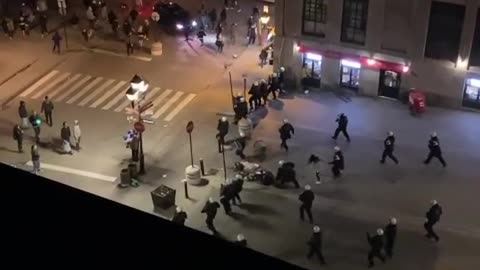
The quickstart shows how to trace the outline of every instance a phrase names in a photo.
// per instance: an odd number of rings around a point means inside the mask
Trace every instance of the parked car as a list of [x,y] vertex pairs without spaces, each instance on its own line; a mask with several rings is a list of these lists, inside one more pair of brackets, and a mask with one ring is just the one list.
[[159,2],[154,6],[154,10],[160,15],[159,23],[166,28],[167,32],[171,33],[182,32],[188,28],[192,29],[197,26],[197,22],[190,16],[189,12],[176,3],[172,2]]

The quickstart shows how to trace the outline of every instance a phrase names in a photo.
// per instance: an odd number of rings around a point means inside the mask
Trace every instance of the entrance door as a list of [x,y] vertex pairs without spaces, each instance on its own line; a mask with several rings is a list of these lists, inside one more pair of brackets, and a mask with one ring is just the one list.
[[360,74],[360,68],[358,68],[342,65],[341,68],[341,72],[340,85],[343,86],[356,90],[359,88]]
[[378,95],[381,96],[395,99],[399,99],[401,76],[399,72],[388,70],[380,70],[380,75],[379,88]]
[[463,106],[478,109],[480,109],[480,88],[477,87],[468,82],[472,80],[469,80],[465,85],[463,101]]

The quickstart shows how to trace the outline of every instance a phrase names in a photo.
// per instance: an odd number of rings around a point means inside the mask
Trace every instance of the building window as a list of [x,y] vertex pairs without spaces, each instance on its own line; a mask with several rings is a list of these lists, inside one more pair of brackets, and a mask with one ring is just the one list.
[[367,22],[368,10],[368,0],[344,0],[343,13],[342,23],[341,40],[342,42],[355,43],[353,44],[365,45],[366,35]]
[[468,79],[465,84],[463,103],[463,106],[478,109],[480,109],[480,80],[476,79]]
[[461,5],[456,4],[432,1],[430,15],[425,51],[424,55],[429,58],[443,60],[448,60],[455,63],[457,60],[459,51],[461,35],[463,27],[465,11],[465,7]]
[[472,66],[480,66],[480,9],[478,9],[477,12],[476,22],[475,27],[474,36],[472,44],[470,57],[469,60],[469,65]]
[[303,19],[302,32],[305,34],[314,35],[323,37],[325,36],[324,31],[324,25],[327,19],[327,0],[304,0],[303,13]]

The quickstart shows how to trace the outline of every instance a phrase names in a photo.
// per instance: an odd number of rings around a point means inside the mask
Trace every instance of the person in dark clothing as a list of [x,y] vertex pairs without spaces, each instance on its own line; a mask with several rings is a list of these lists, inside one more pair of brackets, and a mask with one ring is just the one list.
[[[234,195],[232,199],[232,203],[235,205],[241,205],[242,201],[240,195],[239,195],[243,188],[244,181],[242,176],[241,175],[237,175],[236,174],[235,179],[232,184],[234,187]],[[238,200],[238,204],[237,202]]]
[[443,213],[442,208],[438,203],[436,200],[432,200],[430,205],[432,205],[426,214],[426,222],[424,223],[424,227],[428,233],[424,236],[431,240],[432,238],[437,242],[439,241],[439,237],[435,232],[433,228],[434,225],[439,221],[441,216]]
[[213,234],[217,234],[218,233],[213,223],[215,217],[219,207],[220,209],[220,205],[219,203],[215,201],[210,197],[208,201],[206,203],[201,212],[206,214],[207,216],[206,221],[207,227],[211,230]]
[[133,162],[137,162],[139,159],[139,149],[140,141],[138,132],[134,131],[134,133],[129,144],[131,150],[132,156],[132,160]]
[[131,56],[129,55],[133,54],[134,50],[134,46],[132,38],[132,36],[131,31],[126,41],[127,56]]
[[284,67],[280,67],[278,74],[279,84],[280,91],[284,91],[285,81],[285,69]]
[[443,157],[440,145],[439,140],[436,133],[434,132],[433,132],[428,143],[429,153],[427,158],[424,162],[424,164],[429,164],[432,158],[435,157],[440,161],[443,167],[446,167],[447,165]]
[[222,21],[221,23],[220,21],[216,27],[216,39],[219,40],[223,32],[224,28]]
[[32,125],[35,135],[35,140],[38,145],[40,143],[40,139],[39,137],[41,129],[40,131],[40,129],[41,119],[37,112],[33,111],[29,118],[29,120],[31,125]]
[[187,214],[185,211],[184,212],[180,206],[177,206],[176,209],[175,213],[171,221],[176,224],[180,225],[184,225],[186,220],[187,220]]
[[334,154],[333,159],[329,164],[333,165],[331,170],[334,176],[335,177],[339,177],[341,174],[341,170],[345,169],[344,168],[344,161],[343,154],[341,151],[340,147],[336,146],[334,148],[335,153]]
[[283,148],[288,152],[289,149],[287,144],[287,140],[291,138],[291,137],[295,132],[293,126],[289,123],[287,119],[285,119],[283,120],[283,124],[279,129],[280,136],[281,142],[281,148]]
[[261,101],[261,99],[260,86],[258,81],[255,81],[252,85],[248,93],[250,96],[249,100],[250,110],[252,111],[259,108]]
[[254,45],[256,40],[256,34],[257,36],[256,29],[255,25],[253,25],[249,30],[248,36],[249,38],[247,46],[250,45]]
[[383,229],[377,229],[376,235],[372,237],[371,237],[369,233],[367,231],[367,240],[371,248],[368,254],[368,267],[370,268],[374,266],[374,257],[376,257],[385,263],[385,257],[382,253],[382,250],[384,247],[383,237],[384,233]]
[[228,133],[229,129],[229,123],[227,119],[227,117],[222,117],[222,118],[218,120],[217,129],[218,132],[216,136],[217,137],[218,145],[218,150],[220,154],[222,151],[222,145],[225,144],[225,137]]
[[398,160],[393,154],[395,142],[395,139],[394,134],[391,130],[388,134],[387,138],[384,141],[384,150],[382,154],[382,158],[380,161],[381,164],[385,163],[386,156],[387,157],[388,157],[394,161],[397,165],[399,163]]
[[211,28],[212,26],[211,30],[213,31],[216,25],[217,21],[217,12],[215,8],[213,8],[208,14],[209,20],[210,18]]
[[25,16],[20,16],[18,26],[19,24],[19,27],[22,32],[22,34],[24,37],[29,35],[29,25],[27,20]]
[[112,31],[116,38],[118,35],[118,31],[119,23],[117,18],[115,18],[111,23],[111,27]]
[[8,23],[6,18],[3,18],[1,24],[2,29],[5,35],[5,36],[9,36],[9,32]]
[[237,146],[236,155],[238,155],[243,161],[246,157],[244,153],[244,150],[246,146],[246,137],[244,133],[240,133],[240,137],[235,140],[236,148]]
[[279,166],[280,166],[277,171],[277,173],[276,180],[280,182],[278,183],[282,186],[283,186],[288,182],[292,182],[295,186],[296,188],[300,188],[298,181],[296,179],[295,164],[291,162],[285,162],[282,160],[280,161],[279,162]]
[[216,40],[215,44],[217,47],[217,53],[223,53],[224,43],[222,39],[223,38],[220,38]]
[[31,156],[33,167],[33,173],[38,174],[40,171],[40,157],[37,144],[33,144],[31,147]]
[[88,30],[85,28],[83,28],[81,32],[82,36],[83,37],[85,42],[88,42],[89,41]]
[[204,38],[206,35],[206,33],[203,27],[197,32],[197,36],[201,43],[201,46],[205,45],[204,44]]
[[311,237],[307,243],[309,247],[309,250],[307,254],[307,258],[310,259],[315,254],[320,261],[321,264],[324,265],[326,264],[322,251],[322,245],[323,239],[321,230],[319,226],[314,226],[313,231],[313,233]]
[[47,23],[47,16],[45,14],[41,14],[39,18],[39,22],[41,33],[41,37],[44,38],[44,36],[48,34]]
[[28,128],[29,125],[28,124],[29,122],[28,117],[28,112],[24,101],[20,101],[20,104],[18,110],[19,117],[21,118],[21,127],[24,129]]
[[268,84],[265,79],[262,79],[260,85],[260,90],[261,96],[263,100],[263,104],[260,105],[262,106],[266,106],[267,104],[269,92],[269,88]]
[[45,96],[43,103],[42,101],[41,109],[41,113],[43,112],[45,115],[45,119],[46,123],[50,126],[53,126],[52,114],[54,109],[54,106],[51,100],[50,101],[48,96]]
[[52,52],[56,52],[55,51],[59,54],[60,54],[60,43],[63,38],[60,35],[58,31],[55,31],[54,35],[52,36],[52,40],[54,44],[53,47]]
[[244,97],[240,97],[239,100],[239,102],[236,102],[234,109],[235,115],[235,119],[234,123],[237,124],[240,119],[245,118],[248,114],[248,105]]
[[220,196],[221,196],[220,202],[224,208],[225,212],[227,215],[231,215],[232,213],[230,202],[234,197],[236,190],[236,188],[231,181],[232,180],[227,180],[225,185],[222,185],[221,188]]
[[225,8],[224,7],[220,13],[220,21],[218,22],[222,23],[226,22],[227,18],[227,9]]
[[123,23],[122,29],[125,35],[125,36],[129,37],[131,35],[132,31],[132,27],[128,20],[125,20]]
[[273,99],[275,99],[277,98],[276,94],[280,87],[278,78],[277,73],[273,73],[269,78],[269,92],[272,93]]
[[19,125],[15,125],[13,131],[13,138],[16,142],[17,140],[17,145],[18,151],[19,153],[23,153],[23,136],[24,132],[23,131]]
[[260,65],[262,69],[267,63],[267,61],[268,53],[266,49],[262,49],[259,55],[260,61]]
[[62,139],[64,144],[68,144],[69,145],[65,148],[63,149],[66,151],[71,155],[73,155],[73,152],[70,146],[71,131],[69,126],[68,126],[67,122],[63,122],[61,130],[61,139]]
[[244,236],[245,235],[239,234],[238,234],[236,238],[236,241],[234,243],[238,244],[238,245],[243,247],[247,247],[247,241]]
[[312,206],[315,196],[313,192],[312,193],[310,184],[305,186],[305,191],[299,195],[299,199],[302,203],[300,207],[300,218],[303,222],[304,218],[304,212],[306,212],[308,216],[310,223],[313,223],[313,218],[311,210]]
[[387,257],[392,258],[393,256],[393,247],[395,242],[397,231],[397,222],[396,218],[391,217],[389,224],[387,224],[384,230],[385,236],[385,249]]
[[334,136],[331,137],[336,140],[340,132],[344,133],[343,134],[346,138],[348,142],[350,142],[350,138],[348,132],[347,133],[348,120],[347,116],[343,113],[341,113],[336,120],[336,121],[338,124],[338,126],[336,130],[335,131]]

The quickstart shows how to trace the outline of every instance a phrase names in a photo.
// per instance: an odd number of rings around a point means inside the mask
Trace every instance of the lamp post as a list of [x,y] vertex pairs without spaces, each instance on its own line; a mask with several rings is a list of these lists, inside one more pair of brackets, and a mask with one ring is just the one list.
[[[135,109],[135,102],[140,102],[145,95],[145,93],[148,89],[149,85],[143,78],[135,74],[130,82],[130,86],[126,93],[127,99],[131,101],[132,109]],[[136,130],[140,133],[139,142],[139,152],[140,163],[139,174],[141,175],[145,174],[144,152],[143,149],[143,137],[144,127],[142,121],[142,109],[139,103],[138,106],[137,110],[138,116],[138,125],[135,125]]]

